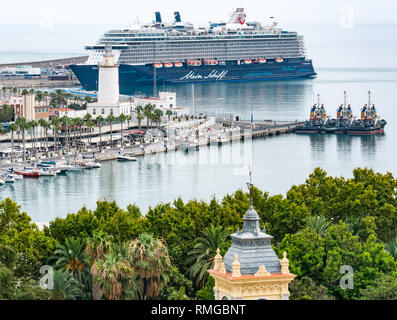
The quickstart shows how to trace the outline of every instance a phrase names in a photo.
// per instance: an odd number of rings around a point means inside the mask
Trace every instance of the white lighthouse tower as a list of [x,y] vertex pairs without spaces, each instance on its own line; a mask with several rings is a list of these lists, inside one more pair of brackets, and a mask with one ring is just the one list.
[[95,118],[99,115],[106,117],[111,114],[117,117],[121,114],[129,114],[134,109],[130,101],[121,101],[119,90],[119,66],[115,60],[115,56],[112,52],[112,48],[106,48],[105,52],[101,61],[98,65],[99,69],[98,84],[98,101],[87,105],[87,112],[91,114]]
[[117,105],[119,101],[119,65],[115,63],[115,57],[110,48],[106,48],[105,53],[102,60],[99,64],[99,78],[98,99],[98,103],[102,105]]

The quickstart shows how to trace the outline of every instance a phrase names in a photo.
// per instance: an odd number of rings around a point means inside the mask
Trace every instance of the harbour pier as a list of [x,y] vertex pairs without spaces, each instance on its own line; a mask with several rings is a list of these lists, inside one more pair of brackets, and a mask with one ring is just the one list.
[[[10,149],[10,137],[4,136],[0,147],[1,161],[0,167],[22,166],[33,162],[44,161],[63,161],[67,160],[73,163],[82,163],[94,160],[98,162],[116,160],[121,153],[128,153],[136,157],[159,153],[176,151],[197,150],[201,147],[208,146],[221,146],[228,143],[233,143],[251,139],[264,138],[277,135],[291,133],[302,122],[294,121],[253,121],[236,121],[211,118],[194,121],[189,121],[172,124],[164,124],[157,129],[167,134],[155,137],[144,135],[137,137],[130,134],[138,125],[133,122],[130,127],[124,129],[123,142],[122,141],[120,126],[114,125],[111,139],[110,128],[102,127],[102,136],[98,138],[98,132],[92,132],[90,136],[87,132],[81,135],[81,140],[77,141],[74,148],[62,152],[60,147],[55,148],[53,136],[49,136],[50,143],[49,148],[39,148],[41,137],[35,139],[35,147],[27,134],[24,148],[27,152],[26,161],[22,161],[21,151],[14,153],[14,162],[10,163],[10,153],[5,150]],[[58,135],[58,142],[66,139],[66,135]],[[15,145],[20,145],[21,141],[15,137]]]

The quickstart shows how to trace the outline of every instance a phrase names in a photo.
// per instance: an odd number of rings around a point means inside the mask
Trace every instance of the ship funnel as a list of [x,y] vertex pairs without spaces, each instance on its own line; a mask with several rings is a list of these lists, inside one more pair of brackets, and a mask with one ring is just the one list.
[[177,11],[178,12],[174,12],[175,23],[180,23],[181,21],[181,17],[179,12]]
[[155,12],[156,23],[162,23],[162,20],[160,12]]

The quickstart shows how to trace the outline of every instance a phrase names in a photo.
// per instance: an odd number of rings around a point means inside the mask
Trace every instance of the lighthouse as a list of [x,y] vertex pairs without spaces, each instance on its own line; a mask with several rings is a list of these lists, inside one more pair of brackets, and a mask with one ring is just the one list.
[[102,60],[99,64],[98,103],[104,105],[117,105],[119,101],[119,65],[115,61],[115,57],[110,48],[107,47],[104,55]]
[[133,106],[130,101],[123,98],[124,102],[120,97],[119,88],[119,65],[116,60],[111,48],[107,47],[101,61],[98,65],[99,72],[98,73],[98,101],[87,105],[87,112],[91,114],[95,118],[99,115],[106,117],[111,114],[117,117],[121,114],[125,114],[128,115],[133,110]]

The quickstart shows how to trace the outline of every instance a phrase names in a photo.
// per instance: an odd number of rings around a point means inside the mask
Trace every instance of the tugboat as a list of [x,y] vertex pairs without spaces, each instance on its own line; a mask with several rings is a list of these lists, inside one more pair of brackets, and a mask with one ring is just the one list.
[[352,124],[347,128],[347,135],[366,135],[371,134],[384,133],[384,128],[387,123],[384,119],[378,119],[377,110],[376,112],[375,104],[372,104],[371,99],[371,93],[369,90],[368,95],[369,95],[368,104],[365,104],[361,110],[361,119],[357,120],[354,120]]
[[311,110],[310,116],[310,120],[307,121],[303,124],[305,125],[297,126],[294,130],[295,133],[303,133],[316,134],[321,133],[326,119],[327,118],[326,111],[324,106],[325,105],[320,103],[320,95],[317,96],[318,100],[317,104],[314,104]]
[[347,104],[347,94],[345,90],[344,93],[344,104],[340,106],[337,110],[337,122],[336,127],[334,131],[335,134],[346,134],[347,130],[351,123],[353,118],[351,106],[350,104]]

